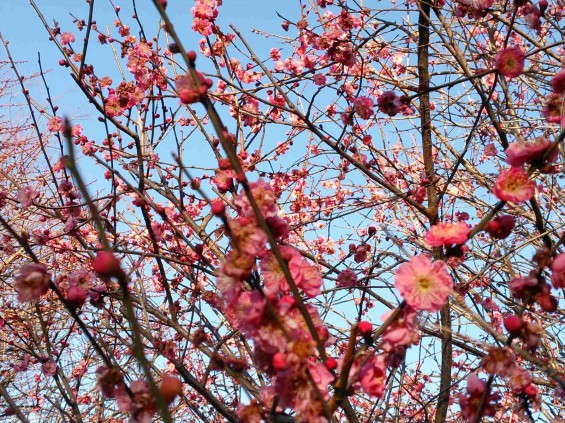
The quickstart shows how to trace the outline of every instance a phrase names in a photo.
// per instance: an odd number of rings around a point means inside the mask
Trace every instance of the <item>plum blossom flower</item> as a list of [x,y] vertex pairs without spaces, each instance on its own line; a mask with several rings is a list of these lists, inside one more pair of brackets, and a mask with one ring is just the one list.
[[179,94],[179,98],[182,104],[191,104],[199,102],[206,94],[208,90],[212,85],[212,81],[204,76],[201,72],[196,72],[198,79],[198,86],[195,82],[191,74],[180,76],[175,80],[176,88]]
[[528,173],[524,170],[520,168],[513,167],[508,170],[502,172],[496,180],[493,188],[493,192],[498,199],[504,201],[510,201],[516,203],[524,202],[532,198],[535,192],[535,183],[529,179]]
[[309,361],[307,364],[308,369],[313,380],[324,397],[324,399],[328,399],[328,385],[336,378],[327,368],[325,364],[321,363],[314,363]]
[[395,288],[400,291],[405,301],[416,310],[439,311],[446,302],[449,294],[453,286],[453,280],[447,270],[447,265],[441,261],[432,262],[427,255],[419,255],[411,258],[409,262],[403,263],[398,269],[395,274]]
[[509,375],[511,370],[515,365],[515,356],[509,348],[493,347],[489,347],[487,355],[484,356],[481,361],[481,366],[490,376],[499,375],[505,377]]
[[131,413],[130,423],[150,423],[153,415],[157,412],[157,406],[155,400],[149,389],[149,385],[143,378],[136,381],[133,381],[130,386],[131,393],[133,394],[131,398],[123,389],[118,392],[118,406],[121,411]]
[[336,285],[342,287],[352,287],[356,285],[357,281],[357,276],[355,272],[350,269],[346,269],[342,271],[338,274]]
[[75,37],[73,33],[69,32],[65,32],[60,34],[60,41],[62,45],[67,45],[73,42],[75,42]]
[[218,15],[218,5],[222,3],[214,0],[197,0],[194,7],[192,8],[193,20],[192,29],[200,33],[201,35],[208,36],[212,34],[214,30],[214,21]]
[[14,285],[18,293],[18,302],[26,302],[38,299],[48,291],[49,287],[50,276],[45,265],[37,263],[31,263],[23,266],[20,270],[20,274],[16,277]]
[[552,274],[551,275],[551,280],[553,285],[556,289],[565,288],[565,253],[561,253],[554,258],[551,267]]
[[381,398],[386,388],[386,366],[385,357],[382,355],[376,355],[369,360],[361,369],[359,373],[361,389],[371,397]]
[[525,55],[521,48],[517,47],[509,47],[499,51],[495,58],[495,67],[500,74],[509,78],[514,78],[522,74],[524,69]]
[[[467,383],[466,394],[459,394],[459,402],[461,409],[461,413],[464,419],[468,421],[475,421],[477,416],[476,412],[482,412],[480,416],[493,416],[495,412],[495,404],[500,398],[499,394],[490,394],[487,390],[488,388],[487,383],[479,378],[474,374],[470,374],[467,378]],[[483,401],[482,398],[485,392],[486,390],[486,398],[481,409],[478,405]]]
[[[249,189],[261,213],[265,218],[276,216],[279,210],[276,204],[276,197],[272,188],[268,183],[261,179],[257,180],[257,181],[249,183]],[[246,195],[245,191],[241,191],[236,198],[235,203],[239,210],[241,216],[252,217],[256,216]]]
[[321,86],[326,84],[326,76],[322,74],[315,74],[312,79],[316,85]]
[[513,229],[515,225],[516,221],[514,217],[510,215],[502,215],[496,217],[490,221],[484,226],[484,230],[492,237],[498,239],[503,239],[509,236]]
[[518,277],[514,278],[509,282],[509,286],[514,298],[524,299],[527,295],[527,292],[529,292],[529,288],[535,287],[538,283],[538,281],[534,274],[529,275],[524,277]]
[[122,372],[116,367],[108,366],[101,366],[96,370],[97,378],[97,386],[106,398],[115,398],[118,394],[123,388],[123,380],[124,380]]
[[29,186],[24,186],[19,190],[18,195],[18,199],[22,208],[26,208],[30,207],[33,203],[33,201],[39,197],[39,193],[35,190]]
[[42,372],[45,376],[51,376],[55,374],[56,372],[57,366],[55,362],[51,360],[48,361],[42,364],[41,368]]
[[513,366],[508,373],[509,377],[508,384],[512,391],[518,394],[524,391],[525,388],[531,384],[532,378],[530,373],[526,369],[517,366]]
[[[407,306],[402,309],[402,314],[395,319],[385,330],[381,338],[383,351],[392,352],[399,349],[401,347],[407,347],[416,342],[418,338],[418,322],[416,310],[409,306]],[[382,320],[386,321],[394,311],[393,309],[382,316]]]
[[405,96],[398,97],[395,92],[391,91],[387,91],[380,95],[377,100],[378,109],[382,112],[387,114],[392,117],[401,112],[404,115],[410,115],[414,113],[414,111],[410,105],[407,97]]
[[530,163],[543,157],[544,153],[552,146],[552,142],[543,137],[537,137],[533,142],[517,143],[513,143],[504,151],[507,156],[506,162],[510,165],[515,167],[519,167],[527,163]]
[[61,118],[59,117],[52,117],[54,118],[50,119],[47,125],[47,129],[50,131],[55,132],[64,130],[63,129],[63,122]]
[[563,94],[559,94],[551,93],[546,97],[542,111],[542,113],[548,123],[560,123],[563,119],[565,122],[565,109],[563,106],[565,100],[565,96]]
[[[288,292],[290,288],[285,275],[275,255],[272,251],[269,251],[261,257],[260,262],[261,273],[264,279],[265,287],[265,293],[268,295],[273,294],[275,295]],[[301,260],[300,253],[294,248],[287,246],[280,246],[279,249],[282,257],[288,264],[292,259]]]
[[425,239],[428,244],[433,247],[438,247],[444,245],[463,244],[467,241],[470,229],[464,222],[459,222],[455,223],[441,223],[431,226],[430,230],[425,235]]
[[298,286],[309,298],[313,298],[321,293],[320,288],[322,284],[322,279],[319,271],[317,267],[308,263],[305,259],[298,260],[291,260],[289,263],[289,269],[293,278]]
[[354,109],[358,116],[363,119],[368,119],[374,114],[373,107],[374,106],[373,102],[370,98],[366,97],[359,97],[354,100]]

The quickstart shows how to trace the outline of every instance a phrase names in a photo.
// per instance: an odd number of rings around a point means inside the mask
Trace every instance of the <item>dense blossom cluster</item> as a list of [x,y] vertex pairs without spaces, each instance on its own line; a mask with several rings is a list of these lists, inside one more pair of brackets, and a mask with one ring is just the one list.
[[[33,89],[20,73],[0,89],[22,86],[23,102],[32,106],[33,138],[26,124],[13,127],[0,116],[0,352],[10,357],[0,372],[14,398],[0,417],[29,412],[66,419],[79,413],[83,421],[148,423],[154,421],[326,422],[330,421],[477,422],[484,418],[510,423],[552,416],[565,419],[560,401],[565,400],[565,362],[559,355],[565,273],[562,170],[565,117],[565,77],[562,34],[563,6],[554,1],[442,0],[384,5],[330,0],[304,2],[279,14],[281,35],[254,30],[270,42],[258,43],[220,20],[221,0],[194,0],[176,17],[177,3],[155,0],[160,15],[154,34],[142,24],[144,12],[112,4],[113,27],[73,17],[74,31],[44,25],[61,54],[59,70],[70,72],[103,128],[91,133],[95,120],[73,125],[63,116],[48,86],[49,73],[42,73],[49,108],[32,97]],[[91,63],[94,48],[108,51],[117,63],[115,71]],[[193,30],[202,59],[183,45],[181,26]],[[86,2],[100,19],[99,3]],[[80,120],[82,111],[77,105],[72,121]]]

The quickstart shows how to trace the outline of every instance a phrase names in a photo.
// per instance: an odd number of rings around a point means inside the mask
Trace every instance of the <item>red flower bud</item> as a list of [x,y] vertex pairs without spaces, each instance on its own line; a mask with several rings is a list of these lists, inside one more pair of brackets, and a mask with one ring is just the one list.
[[511,315],[507,317],[506,317],[503,322],[504,326],[510,335],[514,335],[515,336],[519,335],[523,326],[523,323],[519,316],[515,315]]
[[218,199],[216,199],[211,202],[212,213],[216,216],[223,216],[225,213],[225,204],[222,200]]
[[275,353],[272,358],[272,363],[273,367],[277,370],[284,370],[287,366],[286,357],[281,353]]
[[173,401],[177,395],[181,394],[182,390],[182,382],[175,376],[168,374],[163,376],[160,387],[160,393],[163,399],[167,404]]
[[530,384],[523,389],[524,394],[525,394],[530,397],[534,397],[538,394],[538,390],[537,389],[534,385]]
[[326,359],[325,364],[326,368],[331,371],[332,370],[336,369],[338,365],[337,360],[331,357],[330,357]]
[[197,55],[195,51],[191,50],[192,51],[188,51],[187,54],[188,60],[193,63],[195,62]]
[[119,277],[123,276],[123,272],[120,266],[120,261],[116,258],[112,252],[108,251],[99,251],[96,256],[92,263],[93,270],[101,277],[106,278],[115,277]]
[[503,239],[509,236],[515,225],[515,217],[508,215],[503,215],[495,218],[489,222],[485,225],[484,230],[490,234],[494,238],[499,239]]
[[357,324],[357,326],[358,332],[363,336],[370,336],[372,332],[373,328],[372,324],[366,321],[362,321]]

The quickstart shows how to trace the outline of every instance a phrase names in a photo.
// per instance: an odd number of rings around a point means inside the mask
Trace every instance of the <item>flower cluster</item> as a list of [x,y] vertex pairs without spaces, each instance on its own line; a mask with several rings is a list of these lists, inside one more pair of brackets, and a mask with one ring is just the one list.
[[[280,407],[293,409],[306,421],[314,421],[324,414],[317,392],[321,393],[325,399],[328,395],[328,386],[334,377],[324,364],[314,362],[318,345],[310,330],[307,320],[311,321],[316,331],[316,337],[324,346],[328,338],[328,332],[315,308],[306,304],[302,310],[294,296],[293,286],[311,298],[320,294],[322,279],[317,267],[305,260],[297,250],[289,246],[278,245],[276,250],[266,249],[267,235],[258,225],[255,207],[271,228],[278,228],[272,233],[278,238],[288,235],[287,224],[279,215],[275,193],[269,184],[259,180],[249,184],[247,192],[240,193],[234,201],[239,217],[227,219],[231,237],[231,251],[227,254],[218,274],[217,285],[222,293],[229,322],[255,343],[254,359],[272,378],[272,385],[265,389],[265,396],[277,395]],[[263,285],[258,287],[252,275],[258,259]],[[238,410],[242,416],[252,412],[247,406]],[[310,376],[314,380],[316,387],[310,381]]]
[[193,18],[192,29],[205,36],[211,35],[214,31],[214,22],[218,15],[218,7],[222,4],[222,0],[196,0],[195,5],[192,9]]
[[[506,162],[513,167],[520,167],[526,164],[530,164],[542,158],[545,154],[552,146],[552,142],[543,137],[538,137],[533,142],[517,143],[513,143],[504,151],[507,157]],[[550,160],[554,160],[556,157],[557,150],[554,151]]]
[[[476,421],[478,412],[482,412],[480,416],[493,416],[495,413],[495,407],[496,403],[500,398],[499,394],[491,394],[489,390],[486,382],[480,379],[476,375],[472,374],[467,377],[467,385],[466,394],[459,394],[459,402],[461,409],[461,414],[466,421]],[[482,408],[478,405],[482,403],[483,404]],[[485,397],[484,403],[483,401],[483,397]]]
[[391,91],[387,91],[380,95],[377,100],[378,110],[392,117],[399,113],[401,113],[406,116],[414,114],[414,109],[410,106],[410,102],[407,96],[402,96],[398,97],[395,92]]

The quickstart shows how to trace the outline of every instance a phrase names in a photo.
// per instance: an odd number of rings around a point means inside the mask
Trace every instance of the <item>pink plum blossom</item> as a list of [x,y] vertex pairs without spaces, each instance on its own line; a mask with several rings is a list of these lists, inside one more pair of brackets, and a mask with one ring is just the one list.
[[528,174],[524,169],[513,167],[508,170],[502,172],[495,181],[493,191],[496,197],[500,200],[518,203],[526,201],[533,197],[535,190],[535,183],[530,179]]
[[443,245],[464,244],[467,240],[470,229],[464,222],[459,222],[455,223],[441,223],[431,226],[430,230],[425,235],[425,239],[428,244],[433,247],[438,247]]
[[373,102],[370,98],[366,97],[359,97],[354,100],[354,109],[356,113],[360,118],[364,119],[368,119],[374,114],[373,107],[374,106]]
[[45,265],[37,263],[31,263],[23,266],[20,270],[20,274],[16,277],[14,285],[18,293],[18,301],[23,302],[33,301],[38,299],[43,295],[47,293],[49,288],[50,276]]
[[[495,405],[500,397],[498,394],[490,394],[486,382],[480,379],[475,374],[470,374],[467,378],[467,383],[466,394],[459,394],[459,405],[460,403],[462,417],[467,421],[471,422],[476,420],[478,411],[482,413],[478,417],[487,416],[493,416],[495,412]],[[483,403],[482,397],[486,395],[486,399]],[[479,404],[484,403],[482,408],[479,408]]]
[[155,400],[150,391],[148,383],[142,379],[131,382],[130,389],[132,394],[132,398],[125,390],[120,390],[118,393],[117,401],[119,409],[130,414],[130,423],[150,423],[153,415],[157,412],[157,406]]
[[484,226],[484,230],[492,237],[498,239],[503,239],[509,236],[513,229],[515,225],[516,221],[514,217],[510,215],[502,215],[496,217],[490,221]]
[[60,34],[60,41],[62,45],[67,45],[73,42],[75,42],[75,37],[73,33],[69,32],[65,32]]
[[521,48],[517,47],[509,47],[499,51],[495,58],[495,67],[500,74],[509,78],[514,78],[522,74],[524,69],[525,55]]
[[504,151],[507,156],[506,162],[513,167],[520,167],[527,163],[531,163],[536,160],[540,159],[548,149],[552,146],[552,142],[543,137],[537,137],[533,142],[517,143],[513,143]]
[[355,272],[350,269],[346,269],[342,271],[338,275],[337,279],[336,286],[345,287],[352,287],[356,285],[357,281],[357,276]]
[[20,203],[21,207],[25,209],[26,208],[30,207],[33,203],[33,201],[39,197],[39,193],[35,190],[29,186],[24,186],[19,190],[18,195],[18,200]]
[[361,387],[365,393],[372,397],[382,398],[386,387],[386,370],[385,357],[382,355],[376,355],[369,360],[361,369],[359,373],[360,383]]
[[[264,218],[276,216],[279,210],[276,204],[276,196],[271,186],[262,179],[257,180],[257,181],[249,183],[249,188],[252,196],[259,210]],[[236,198],[235,203],[238,208],[241,215],[247,217],[254,217],[255,214],[244,190],[242,190]]]
[[400,291],[405,301],[416,310],[439,311],[446,302],[449,294],[453,286],[453,279],[449,274],[445,263],[441,261],[433,261],[426,255],[413,256],[410,261],[400,265],[395,274],[395,288]]
[[[418,323],[417,316],[418,314],[415,309],[409,306],[403,308],[401,315],[396,318],[385,330],[381,338],[383,351],[391,352],[396,350],[401,347],[407,347],[414,343],[418,338]],[[391,311],[382,316],[382,320],[386,321],[394,311],[392,309]]]
[[55,374],[56,372],[57,366],[55,362],[51,360],[49,360],[42,364],[41,368],[42,372],[45,376],[51,376]]
[[513,278],[509,283],[510,290],[515,298],[524,299],[527,294],[529,288],[535,287],[538,283],[538,281],[535,275],[529,275],[525,277],[521,277],[521,276]]
[[555,124],[560,122],[565,119],[565,109],[563,105],[565,101],[565,97],[563,94],[559,94],[551,93],[545,98],[544,107],[543,105],[542,113],[548,123],[552,123]]

